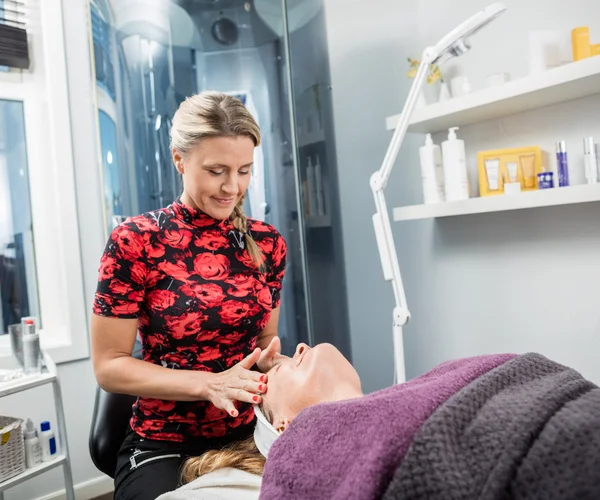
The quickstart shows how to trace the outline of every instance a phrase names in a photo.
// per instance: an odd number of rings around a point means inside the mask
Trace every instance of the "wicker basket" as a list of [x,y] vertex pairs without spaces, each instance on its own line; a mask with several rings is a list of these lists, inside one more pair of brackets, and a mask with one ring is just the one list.
[[26,465],[24,443],[22,429],[22,420],[10,417],[0,416],[0,483],[25,471]]

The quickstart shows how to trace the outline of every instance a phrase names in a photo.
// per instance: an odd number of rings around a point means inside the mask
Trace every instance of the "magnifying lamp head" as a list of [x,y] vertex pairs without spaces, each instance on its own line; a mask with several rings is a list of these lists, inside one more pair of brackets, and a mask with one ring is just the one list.
[[434,62],[440,63],[440,64],[453,57],[461,56],[470,50],[471,46],[469,38],[471,36],[495,19],[505,11],[507,7],[502,3],[498,2],[491,5],[469,18],[443,38],[435,47],[435,51],[437,55]]

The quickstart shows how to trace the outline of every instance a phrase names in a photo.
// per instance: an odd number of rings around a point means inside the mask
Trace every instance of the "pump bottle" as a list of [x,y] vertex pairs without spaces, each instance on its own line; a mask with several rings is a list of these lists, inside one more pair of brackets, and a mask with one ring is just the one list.
[[421,172],[424,200],[425,204],[444,202],[445,198],[444,187],[444,173],[440,146],[433,143],[431,134],[426,135],[425,145],[419,149],[420,157]]
[[458,139],[455,131],[460,127],[451,127],[449,130],[448,139],[442,143],[444,178],[446,201],[457,201],[469,199],[469,186],[466,163],[465,145],[464,140]]

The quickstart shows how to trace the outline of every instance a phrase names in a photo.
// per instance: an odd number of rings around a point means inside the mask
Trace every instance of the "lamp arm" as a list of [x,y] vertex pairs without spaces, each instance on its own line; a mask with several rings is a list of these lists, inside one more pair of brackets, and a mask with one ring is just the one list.
[[409,121],[417,101],[420,90],[425,81],[429,66],[436,56],[433,48],[427,48],[423,53],[423,57],[387,151],[380,169],[371,176],[370,184],[374,197],[376,212],[373,216],[373,223],[385,281],[391,281],[395,299],[395,306],[393,314],[393,330],[395,370],[395,380],[402,383],[405,379],[405,369],[402,336],[402,327],[410,320],[410,313],[407,307],[405,294],[392,232],[390,219],[384,194],[384,189],[388,181],[407,129]]

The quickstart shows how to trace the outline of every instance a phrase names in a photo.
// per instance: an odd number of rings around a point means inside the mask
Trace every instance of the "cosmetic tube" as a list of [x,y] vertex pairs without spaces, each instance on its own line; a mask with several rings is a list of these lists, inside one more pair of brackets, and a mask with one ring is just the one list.
[[535,167],[535,154],[528,154],[519,156],[519,161],[523,175],[523,179],[524,187],[530,189],[535,188],[536,184]]
[[499,168],[500,160],[496,158],[497,159],[490,159],[485,161],[486,174],[488,183],[488,187],[490,191],[497,191],[499,188]]
[[567,154],[566,145],[566,141],[560,141],[556,143],[557,166],[558,180],[558,187],[564,187],[569,186],[569,176]]

